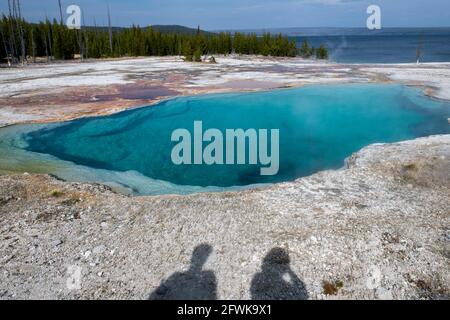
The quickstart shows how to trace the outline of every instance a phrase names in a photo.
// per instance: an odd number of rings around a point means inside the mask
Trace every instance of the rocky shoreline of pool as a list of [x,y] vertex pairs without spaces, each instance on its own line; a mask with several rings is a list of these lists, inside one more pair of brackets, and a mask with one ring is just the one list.
[[450,134],[398,143],[368,146],[348,159],[347,168],[335,171],[326,171],[292,182],[279,184],[266,188],[230,193],[207,193],[183,196],[131,197],[115,193],[103,185],[64,182],[48,175],[22,174],[0,176],[0,299],[146,299],[153,296],[166,278],[188,269],[195,248],[202,245],[209,250],[203,267],[216,277],[217,297],[223,299],[247,299],[258,294],[252,289],[263,264],[268,268],[274,252],[282,252],[291,271],[302,283],[302,297],[312,299],[450,299],[449,247],[450,243]]

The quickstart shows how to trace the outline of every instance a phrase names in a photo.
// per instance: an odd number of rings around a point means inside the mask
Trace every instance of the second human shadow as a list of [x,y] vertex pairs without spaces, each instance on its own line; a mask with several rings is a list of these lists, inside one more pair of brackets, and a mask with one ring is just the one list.
[[203,267],[213,250],[211,246],[207,244],[203,244],[196,247],[192,255],[191,261],[191,265],[188,271],[175,273],[162,283],[155,291],[150,294],[149,299],[152,300],[213,300],[217,299],[217,285],[216,278],[213,271],[203,270]]
[[266,256],[263,261],[261,272],[257,273],[252,280],[251,285],[251,298],[254,300],[307,300],[309,296],[307,291],[305,285],[291,269],[290,266],[290,257],[286,250],[281,248],[273,248]]

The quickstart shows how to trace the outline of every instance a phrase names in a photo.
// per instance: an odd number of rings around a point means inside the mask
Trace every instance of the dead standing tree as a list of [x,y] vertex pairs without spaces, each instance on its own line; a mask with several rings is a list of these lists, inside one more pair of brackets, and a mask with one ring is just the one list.
[[13,59],[12,63],[14,63],[16,59],[17,55],[16,44],[15,32],[13,20],[13,16],[11,2],[12,1],[8,0],[9,18],[9,44],[11,56],[11,59]]
[[[86,33],[86,29],[84,29],[82,33],[82,41],[84,41],[84,50],[85,58],[88,59],[89,57],[89,47],[88,38]],[[82,15],[82,25],[86,26],[85,25],[84,15]]]
[[113,53],[113,42],[111,20],[110,9],[109,5],[107,6],[108,22],[109,40],[110,52],[112,56]]
[[62,5],[61,0],[58,0],[59,9],[60,15],[60,24],[63,25],[63,18]]
[[416,52],[416,62],[418,66],[420,63],[420,59],[422,58],[422,54],[424,45],[423,36],[421,36],[419,40],[419,43]]
[[8,46],[6,41],[4,33],[3,28],[4,27],[0,26],[0,32],[2,39],[3,44],[4,46],[4,50],[6,55],[7,63],[8,61],[8,66],[11,66],[11,56],[9,52]]
[[36,63],[36,45],[34,37],[34,29],[31,29],[31,37],[32,51],[33,63]]
[[51,51],[50,34],[50,30],[48,20],[47,14],[44,27],[42,31],[42,36],[41,34],[44,44],[46,56],[46,59],[47,63],[50,62],[51,58]]
[[21,13],[21,11],[20,0],[13,0],[15,4],[16,10],[16,19],[18,26],[21,44],[21,60],[22,64],[25,63],[26,59],[26,51],[24,35],[23,24]]

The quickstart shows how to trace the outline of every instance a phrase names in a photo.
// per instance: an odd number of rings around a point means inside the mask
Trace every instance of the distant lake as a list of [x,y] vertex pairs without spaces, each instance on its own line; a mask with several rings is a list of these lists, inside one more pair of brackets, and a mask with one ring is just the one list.
[[287,28],[283,29],[251,30],[243,30],[243,32],[254,32],[261,35],[263,32],[280,33],[285,34],[296,40],[299,47],[306,37],[312,46],[317,47],[323,43],[330,49],[330,59],[337,62],[348,63],[407,63],[416,62],[416,52],[420,42],[423,42],[423,47],[422,62],[450,62],[450,28],[387,28],[377,31],[370,31],[364,28]]
[[[307,38],[311,45],[318,48],[323,42],[330,51],[330,60],[343,63],[410,63],[416,61],[416,52],[421,40],[423,45],[421,62],[450,62],[450,33],[448,34],[422,36],[414,35],[385,35],[363,36],[311,36]],[[305,37],[295,37],[299,47]]]
[[370,31],[366,29],[354,28],[356,29],[307,29],[300,32],[290,31],[300,46],[305,36],[314,47],[318,47],[322,43],[326,45],[330,51],[330,59],[337,62],[348,63],[410,63],[416,61],[416,52],[421,42],[422,44],[422,62],[450,62],[450,28],[389,28],[378,31]]

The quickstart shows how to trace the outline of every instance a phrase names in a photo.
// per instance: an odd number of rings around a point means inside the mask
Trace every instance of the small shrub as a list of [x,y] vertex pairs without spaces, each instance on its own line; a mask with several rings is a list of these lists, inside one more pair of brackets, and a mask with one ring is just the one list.
[[200,62],[202,61],[201,57],[202,55],[202,51],[201,53],[200,49],[197,49],[194,53],[194,61],[196,62]]
[[328,59],[328,50],[323,44],[317,49],[316,50],[316,58],[319,59]]
[[63,196],[65,194],[60,190],[54,190],[49,194],[53,197],[54,197],[58,198]]
[[403,170],[406,171],[416,171],[417,169],[417,165],[413,163],[412,164],[408,164],[403,166]]
[[338,280],[333,282],[327,281],[323,281],[322,285],[324,294],[329,295],[336,295],[341,288],[343,288],[344,285],[342,281]]
[[305,39],[303,42],[302,46],[300,49],[300,55],[304,58],[309,58],[313,55],[314,51],[314,48],[310,47],[308,41]]

